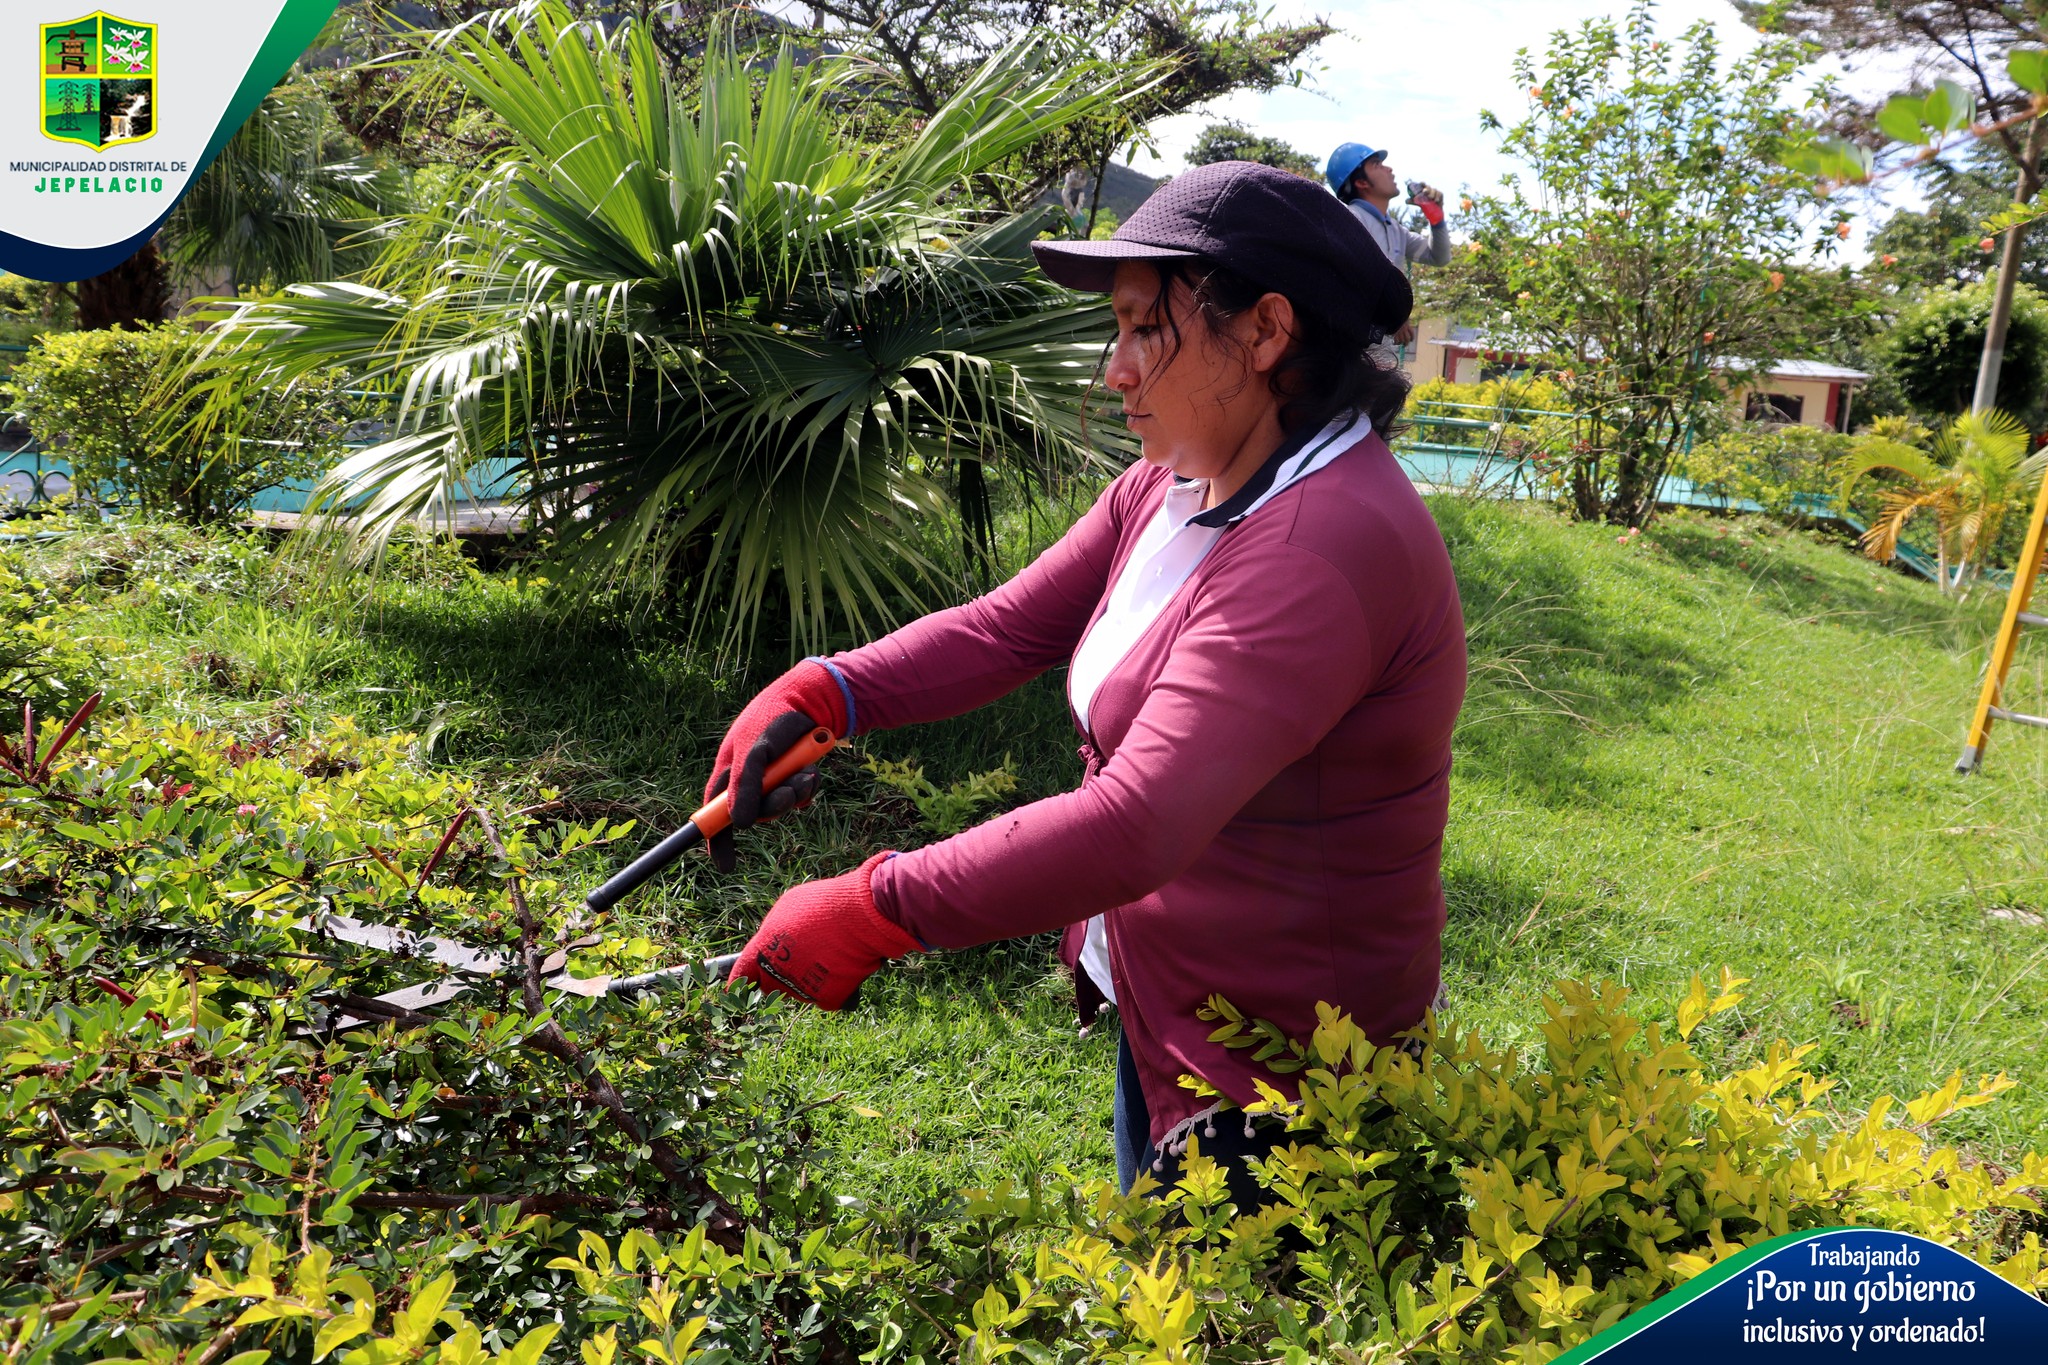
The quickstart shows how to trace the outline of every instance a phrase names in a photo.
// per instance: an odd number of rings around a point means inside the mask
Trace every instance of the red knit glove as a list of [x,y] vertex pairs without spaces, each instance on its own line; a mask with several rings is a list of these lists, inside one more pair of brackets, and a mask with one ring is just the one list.
[[1445,210],[1441,199],[1432,193],[1426,193],[1413,198],[1427,224],[1435,226],[1445,222]]
[[750,980],[767,989],[795,996],[830,1012],[840,1009],[857,988],[887,960],[923,950],[918,940],[878,911],[870,884],[873,872],[890,854],[876,854],[854,871],[833,878],[802,883],[785,891],[747,944],[734,967],[730,981]]
[[807,768],[771,793],[762,793],[762,779],[767,767],[813,728],[826,727],[838,738],[849,733],[848,703],[837,678],[820,661],[805,660],[774,681],[753,699],[731,725],[722,742],[703,798],[708,802],[731,786],[730,825],[707,841],[711,858],[720,871],[732,872],[735,864],[734,832],[809,802],[819,783],[815,768]]

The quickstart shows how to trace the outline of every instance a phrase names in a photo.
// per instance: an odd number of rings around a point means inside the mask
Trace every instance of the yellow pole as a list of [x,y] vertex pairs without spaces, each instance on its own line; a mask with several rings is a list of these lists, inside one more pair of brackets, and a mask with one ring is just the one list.
[[1966,774],[1979,766],[1993,716],[1993,709],[1999,706],[2003,685],[2015,653],[2023,617],[2027,615],[2033,589],[2042,564],[2044,529],[2048,529],[2048,477],[2043,477],[2022,553],[2017,563],[2003,618],[1987,667],[1983,685],[1971,724],[1968,739],[1955,770]]

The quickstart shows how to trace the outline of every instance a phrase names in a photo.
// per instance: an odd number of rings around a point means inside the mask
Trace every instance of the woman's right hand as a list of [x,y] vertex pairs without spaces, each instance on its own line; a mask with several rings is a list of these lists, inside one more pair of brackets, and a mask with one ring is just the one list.
[[712,862],[722,871],[731,872],[737,863],[733,832],[810,802],[820,782],[815,767],[806,767],[777,788],[765,793],[761,789],[767,767],[814,728],[825,727],[837,738],[845,738],[849,729],[848,704],[838,678],[819,660],[805,660],[778,678],[753,699],[730,726],[722,742],[703,796],[707,803],[730,788],[730,824],[707,842]]

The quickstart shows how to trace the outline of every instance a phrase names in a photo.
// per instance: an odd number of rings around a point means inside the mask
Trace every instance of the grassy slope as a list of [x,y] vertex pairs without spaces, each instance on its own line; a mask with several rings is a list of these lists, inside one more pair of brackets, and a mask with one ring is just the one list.
[[[1450,908],[1445,970],[1458,1009],[1504,1039],[1533,1040],[1539,990],[1560,975],[1611,976],[1663,1000],[1723,963],[1756,980],[1748,1004],[1707,1043],[1733,1059],[1781,1036],[1819,1044],[1812,1061],[1841,1080],[1844,1106],[1916,1088],[1953,1070],[2010,1070],[2024,1088],[1955,1132],[2002,1151],[2048,1139],[2048,1081],[2036,1047],[2048,994],[2047,906],[2048,738],[2006,727],[1995,739],[1986,773],[1964,782],[1950,773],[1997,604],[1949,605],[1928,589],[1806,538],[1751,523],[1669,521],[1631,543],[1535,509],[1444,500],[1435,505],[1458,566],[1474,642],[1474,689],[1460,731],[1445,872]],[[278,714],[350,711],[374,726],[442,726],[436,757],[562,788],[583,811],[677,819],[748,679],[718,675],[659,630],[590,613],[566,620],[509,582],[417,574],[342,616],[309,608],[262,566],[179,568],[171,546],[149,553],[94,618],[157,677],[136,699],[158,711],[251,725]],[[921,960],[882,974],[846,1018],[792,1012],[785,1043],[759,1066],[813,1095],[844,1094],[819,1123],[842,1152],[846,1191],[890,1201],[921,1198],[1041,1162],[1106,1172],[1113,1038],[1079,1038],[1043,940]],[[918,837],[909,808],[877,791],[850,756],[834,756],[825,803],[749,841],[739,876],[721,879],[699,860],[630,907],[629,923],[682,954],[732,946],[783,885]],[[1046,679],[978,716],[866,742],[881,757],[917,755],[942,783],[1017,755],[1024,800],[1062,788],[1078,775],[1056,679]],[[2016,696],[2045,692],[2041,663],[2027,663]],[[49,568],[78,573],[76,545]]]

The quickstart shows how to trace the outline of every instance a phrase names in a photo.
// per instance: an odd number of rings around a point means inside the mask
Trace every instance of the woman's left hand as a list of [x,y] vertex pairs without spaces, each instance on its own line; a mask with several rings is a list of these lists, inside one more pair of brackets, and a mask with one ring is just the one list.
[[783,893],[741,953],[729,981],[750,980],[764,988],[795,996],[830,1012],[841,1008],[862,982],[887,960],[924,950],[916,938],[879,912],[871,888],[872,873],[890,854],[875,854],[854,871],[832,878],[798,884]]

